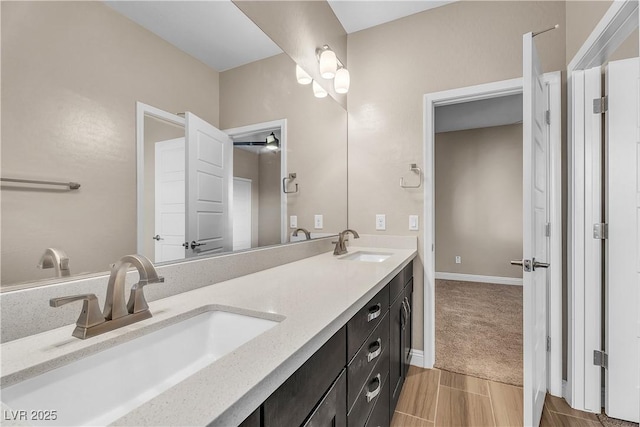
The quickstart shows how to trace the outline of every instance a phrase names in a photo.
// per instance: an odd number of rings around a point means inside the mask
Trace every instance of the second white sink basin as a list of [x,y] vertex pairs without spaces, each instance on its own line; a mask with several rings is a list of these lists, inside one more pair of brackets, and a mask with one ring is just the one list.
[[56,419],[40,423],[29,421],[32,425],[105,425],[114,421],[240,346],[276,325],[276,321],[222,311],[208,311],[161,329],[11,386],[2,389],[2,402],[13,410],[56,410]]
[[387,253],[372,252],[364,251],[358,251],[346,256],[339,259],[346,260],[352,260],[368,262],[382,262],[391,257],[391,254]]

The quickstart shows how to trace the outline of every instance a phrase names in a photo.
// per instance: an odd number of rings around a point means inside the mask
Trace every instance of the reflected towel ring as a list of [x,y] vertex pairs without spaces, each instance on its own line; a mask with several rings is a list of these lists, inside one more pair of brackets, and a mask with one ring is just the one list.
[[410,167],[410,171],[417,173],[419,177],[419,181],[417,185],[405,185],[403,176],[400,179],[400,187],[405,188],[417,188],[421,187],[422,181],[422,170],[415,164],[411,164]]

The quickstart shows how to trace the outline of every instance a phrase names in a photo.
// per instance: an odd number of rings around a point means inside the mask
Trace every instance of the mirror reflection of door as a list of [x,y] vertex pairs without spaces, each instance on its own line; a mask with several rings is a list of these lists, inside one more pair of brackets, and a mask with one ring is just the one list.
[[166,262],[185,258],[185,249],[183,245],[185,241],[185,141],[184,137],[155,143],[155,233],[152,239],[154,239],[155,262]]
[[155,116],[145,115],[143,124],[144,134],[144,188],[137,190],[144,195],[144,218],[137,220],[143,223],[138,225],[144,229],[143,244],[137,251],[157,262],[166,262],[185,258],[185,248],[181,245],[184,243],[185,225],[184,211],[185,193],[184,126],[173,123]]
[[251,249],[252,245],[252,180],[238,177],[234,177],[233,182],[233,250]]

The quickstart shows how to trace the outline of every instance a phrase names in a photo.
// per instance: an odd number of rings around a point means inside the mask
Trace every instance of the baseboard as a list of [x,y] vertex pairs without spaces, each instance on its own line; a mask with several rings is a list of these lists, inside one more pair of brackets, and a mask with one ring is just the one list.
[[416,366],[420,367],[424,367],[424,352],[421,350],[411,349],[410,354],[411,359],[410,360],[410,364]]
[[458,273],[440,272],[435,272],[435,279],[462,281],[488,283],[510,285],[523,286],[523,278],[517,278],[494,276],[488,276],[465,274]]

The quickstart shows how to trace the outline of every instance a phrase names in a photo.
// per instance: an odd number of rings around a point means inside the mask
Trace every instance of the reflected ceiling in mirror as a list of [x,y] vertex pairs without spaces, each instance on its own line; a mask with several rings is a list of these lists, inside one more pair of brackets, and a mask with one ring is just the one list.
[[[38,269],[36,265],[47,248],[59,248],[68,254],[71,275],[101,272],[121,256],[141,251],[138,239],[136,188],[136,102],[142,102],[172,113],[190,112],[219,129],[231,130],[274,121],[283,121],[282,136],[288,146],[280,153],[287,166],[276,175],[279,187],[283,178],[294,172],[300,191],[286,197],[286,215],[275,233],[290,242],[289,216],[296,216],[298,224],[319,235],[336,233],[346,227],[347,116],[345,110],[330,99],[317,100],[307,87],[296,84],[294,63],[287,54],[265,50],[277,48],[261,31],[254,28],[266,41],[262,56],[238,55],[242,47],[222,45],[214,56],[228,58],[219,65],[223,71],[213,68],[197,49],[219,43],[244,41],[253,49],[257,43],[234,32],[239,25],[233,18],[248,21],[231,2],[119,2],[114,6],[98,2],[1,2],[2,69],[2,176],[6,177],[81,182],[81,188],[74,191],[19,185],[2,185],[2,286],[54,277],[54,269]],[[202,8],[211,3],[221,8],[215,12],[223,17],[225,7],[238,16],[222,20],[233,25],[226,38],[200,40],[211,36],[193,30],[207,20],[194,18],[206,15]],[[174,35],[192,44],[195,50],[176,47],[180,42],[158,34],[149,26],[158,21]],[[159,5],[158,12],[140,12],[141,3]],[[314,215],[323,215],[324,227],[315,231],[313,226]],[[265,214],[274,214],[267,207],[251,218],[259,224]],[[127,18],[113,8],[131,6],[133,10]],[[151,19],[146,23],[134,23],[134,12]],[[180,3],[180,11],[191,10],[190,18],[178,15],[175,3]]]

